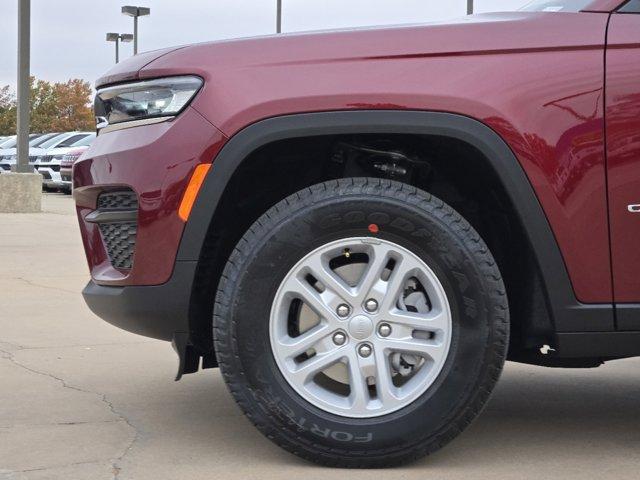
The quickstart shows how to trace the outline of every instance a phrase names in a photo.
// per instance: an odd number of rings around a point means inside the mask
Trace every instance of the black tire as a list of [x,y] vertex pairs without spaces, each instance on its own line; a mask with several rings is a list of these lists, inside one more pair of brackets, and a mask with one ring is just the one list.
[[[285,449],[301,457],[326,466],[367,468],[393,466],[416,459],[439,449],[463,431],[479,413],[487,401],[503,367],[508,343],[509,329],[508,307],[505,289],[499,270],[489,250],[476,231],[453,209],[432,195],[402,183],[370,178],[349,178],[315,185],[290,196],[270,209],[248,230],[231,255],[220,280],[214,307],[213,330],[216,354],[222,374],[233,396],[246,415],[264,435]],[[451,305],[453,324],[452,342],[445,365],[434,384],[413,403],[394,413],[375,418],[348,418],[328,413],[307,402],[290,387],[278,368],[271,351],[268,325],[272,301],[281,281],[289,270],[308,252],[328,242],[347,237],[372,235],[367,228],[373,218],[380,227],[379,236],[408,248],[424,260],[437,275],[445,289]]]

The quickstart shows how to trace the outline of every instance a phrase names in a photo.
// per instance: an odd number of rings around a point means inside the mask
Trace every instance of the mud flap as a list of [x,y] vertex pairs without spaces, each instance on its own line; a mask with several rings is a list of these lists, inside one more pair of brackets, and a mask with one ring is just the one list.
[[179,381],[183,375],[197,372],[199,370],[200,356],[189,342],[189,334],[185,332],[175,332],[172,341],[172,346],[179,358],[179,363],[175,381]]

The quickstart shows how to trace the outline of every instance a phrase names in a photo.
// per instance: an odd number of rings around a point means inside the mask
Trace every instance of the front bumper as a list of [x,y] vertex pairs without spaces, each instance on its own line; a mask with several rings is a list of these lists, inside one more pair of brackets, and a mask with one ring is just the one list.
[[74,165],[72,170],[73,192],[84,247],[92,279],[83,291],[83,297],[92,311],[107,322],[133,333],[173,342],[181,360],[180,372],[195,371],[198,358],[189,344],[189,311],[197,260],[175,261],[185,224],[178,214],[179,206],[193,171],[199,164],[211,162],[226,141],[226,137],[192,108],[188,108],[172,121],[113,131],[98,136],[92,145]]
[[57,166],[53,165],[47,166],[39,165],[41,166],[36,166],[36,171],[42,175],[43,179],[43,185],[49,188],[63,188],[64,186],[59,169],[59,165]]
[[72,184],[72,169],[70,168],[61,167],[60,171],[61,181],[63,187],[68,189],[71,190]]
[[[161,285],[169,281],[172,274],[184,226],[178,214],[179,205],[192,173],[196,166],[202,163],[210,163],[224,142],[225,137],[196,111],[190,107],[172,121],[101,133],[73,167],[73,190],[82,237],[92,279],[95,284],[105,286],[124,286]],[[103,192],[132,191],[137,198],[135,248],[130,268],[123,268],[111,259],[106,248],[104,233],[99,224],[88,219],[98,208],[98,200]]]
[[161,285],[153,286],[128,286],[118,287],[97,285],[94,281],[90,281],[83,291],[83,296],[90,309],[98,316],[112,325],[134,333],[157,339],[172,341],[178,333],[189,333],[189,307],[192,285],[195,274],[197,262],[176,262],[174,271],[169,281]]

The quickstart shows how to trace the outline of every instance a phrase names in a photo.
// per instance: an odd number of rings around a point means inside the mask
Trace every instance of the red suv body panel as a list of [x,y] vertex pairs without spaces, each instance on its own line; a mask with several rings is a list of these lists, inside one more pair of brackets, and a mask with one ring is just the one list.
[[[612,302],[612,293],[606,204],[603,109],[604,43],[608,15],[599,13],[508,13],[469,17],[453,23],[269,37],[191,46],[164,54],[141,69],[135,76],[149,78],[188,73],[200,75],[206,83],[191,106],[229,137],[260,119],[294,113],[362,109],[415,110],[450,112],[478,119],[493,128],[511,147],[526,172],[545,211],[561,249],[577,298],[583,302]],[[172,185],[158,179],[152,187],[147,167],[132,167],[134,155],[126,147],[132,139],[144,138],[168,127],[162,124],[100,135],[88,155],[114,157],[113,147],[117,142],[118,159],[128,166],[117,181],[145,185],[141,195],[154,195],[146,190],[180,192],[186,179],[177,174]],[[94,266],[95,280],[128,284],[157,283],[167,279],[179,240],[180,225],[175,221],[169,237],[156,247],[155,258],[145,259],[144,274],[133,272],[124,278]],[[177,199],[164,204],[165,215],[172,216],[168,209],[177,205]],[[198,156],[196,161],[211,161],[213,156]],[[186,138],[203,138],[186,130]],[[167,252],[158,261],[158,247]],[[79,183],[98,183],[96,177]],[[145,155],[159,155],[152,147]],[[103,178],[113,182],[114,177],[105,173]],[[88,166],[81,166],[78,171],[89,171]],[[170,143],[161,141],[163,150]],[[146,221],[139,226],[143,234]]]
[[[153,285],[165,283],[173,271],[177,250],[185,223],[177,215],[178,206],[195,165],[208,162],[217,154],[225,139],[221,133],[192,108],[188,108],[175,121],[156,124],[141,128],[127,129],[98,136],[89,150],[73,167],[76,205],[83,240],[92,278],[98,283],[104,285]],[[132,270],[124,272],[113,267],[108,259],[97,224],[84,221],[84,217],[96,208],[97,195],[102,191],[130,187],[137,193],[139,208],[136,247]]]
[[[476,15],[448,23],[285,35],[202,44],[153,52],[121,62],[97,82],[99,86],[168,76],[199,75],[205,82],[188,107],[174,118],[144,126],[114,125],[102,130],[93,145],[74,166],[74,185],[79,220],[92,279],[82,293],[90,308],[103,319],[133,332],[173,342],[181,360],[178,374],[195,371],[200,356],[213,366],[211,330],[212,295],[233,244],[261,206],[307,185],[345,175],[364,175],[366,170],[335,171],[323,163],[334,142],[346,135],[361,137],[380,134],[445,145],[462,145],[466,161],[480,162],[501,191],[508,212],[520,221],[516,242],[525,242],[526,258],[535,262],[521,284],[516,286],[519,336],[513,358],[543,365],[595,365],[601,360],[640,355],[640,286],[638,282],[640,198],[639,150],[640,88],[639,50],[640,14],[637,1],[595,0],[579,13],[515,13]],[[310,148],[327,143],[317,154],[319,171],[286,186],[260,185],[253,176],[244,190],[242,174],[255,175],[272,157],[267,154],[307,145],[299,139],[308,139]],[[198,165],[212,161],[185,223],[177,212],[192,174]],[[559,363],[538,351],[543,344],[552,346],[552,357],[571,360]],[[249,210],[230,204],[246,197]],[[437,156],[438,167],[446,168],[447,156]],[[274,160],[274,176],[283,164]],[[234,224],[237,212],[248,215]],[[264,187],[273,197],[262,197]],[[616,10],[623,3],[626,14]]]

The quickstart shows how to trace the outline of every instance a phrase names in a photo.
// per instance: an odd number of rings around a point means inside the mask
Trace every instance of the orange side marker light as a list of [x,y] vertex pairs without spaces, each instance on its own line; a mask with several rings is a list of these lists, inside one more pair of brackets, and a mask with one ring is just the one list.
[[199,191],[212,164],[201,164],[196,167],[186,188],[178,210],[179,217],[185,222],[187,221],[191,212]]

